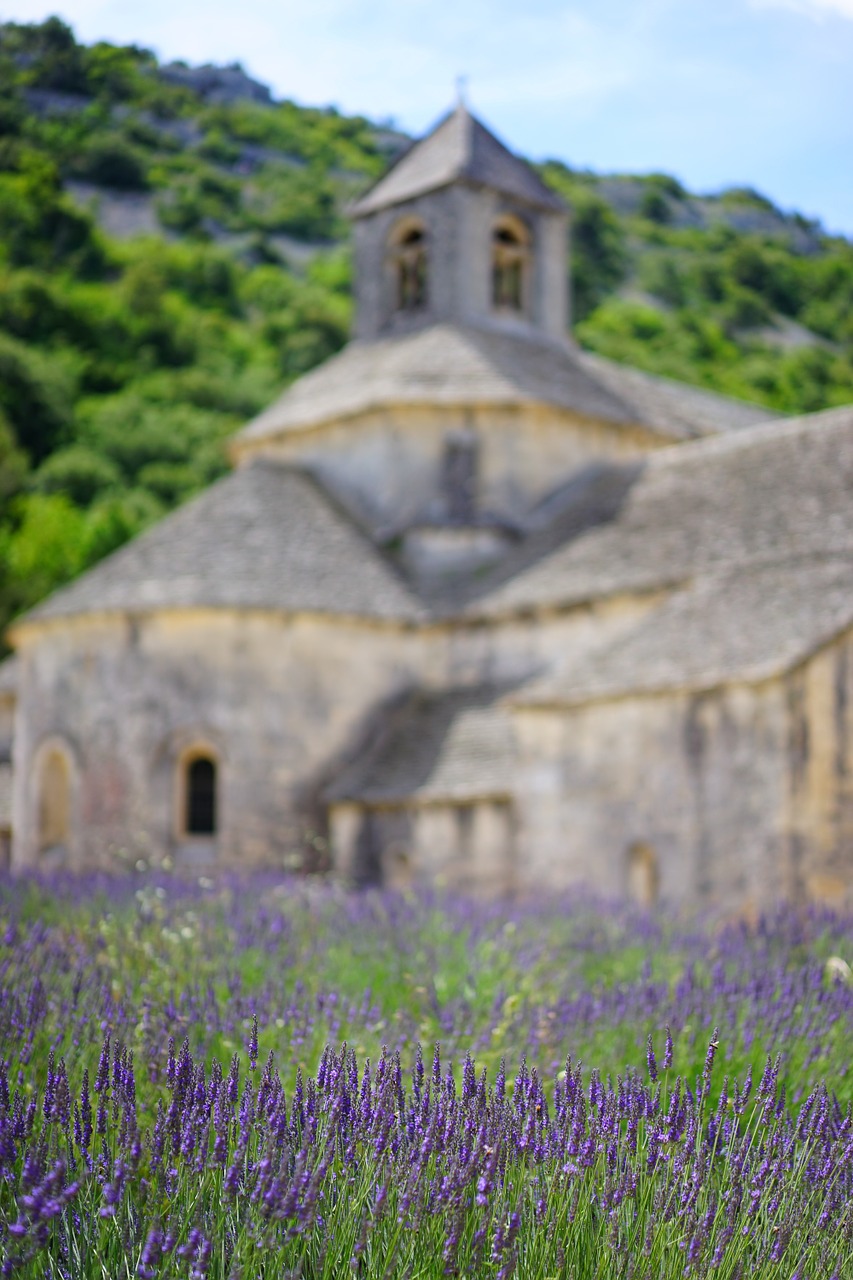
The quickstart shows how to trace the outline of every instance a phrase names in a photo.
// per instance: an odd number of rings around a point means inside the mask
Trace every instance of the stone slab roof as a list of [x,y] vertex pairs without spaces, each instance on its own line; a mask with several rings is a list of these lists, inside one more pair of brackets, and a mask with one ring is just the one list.
[[456,109],[444,117],[426,137],[413,143],[390,167],[386,172],[351,208],[352,216],[359,217],[408,200],[458,181],[489,187],[501,193],[519,198],[531,205],[560,212],[567,211],[564,202],[547,187],[528,163],[511,152],[461,103]]
[[640,425],[670,442],[753,425],[774,417],[763,408],[637,372],[579,351],[574,347],[489,329],[440,323],[411,333],[372,341],[356,341],[292,385],[272,406],[247,425],[235,439],[235,447],[309,429],[328,422],[389,405],[546,404],[590,418],[624,426]]
[[630,406],[636,421],[649,426],[660,424],[674,438],[688,439],[740,429],[776,419],[780,416],[760,406],[657,375],[653,375],[595,354],[578,349],[575,354],[582,367],[598,382]]
[[413,803],[461,802],[505,797],[511,793],[514,755],[510,716],[497,703],[502,688],[457,689],[433,694],[415,693],[389,718],[384,735],[328,788],[324,797],[331,802],[348,800],[370,805]]
[[624,474],[622,491],[616,493],[612,518],[551,550],[532,563],[524,545],[481,584],[478,596],[459,608],[470,616],[494,616],[500,613],[577,604],[621,594],[634,594],[662,589],[729,568],[798,561],[809,556],[853,555],[853,405],[834,410],[654,452],[633,473]]
[[640,463],[587,469],[533,513],[526,537],[490,574],[432,599],[421,598],[325,491],[307,475],[275,463],[259,461],[234,473],[26,615],[36,621],[90,612],[200,606],[312,611],[412,621],[447,618],[491,618],[544,608],[568,607],[617,595],[660,591],[733,569],[853,553],[853,405],[819,414],[657,451]]
[[756,683],[790,670],[853,624],[853,558],[845,556],[760,566],[714,575],[671,597],[619,640],[588,655],[568,672],[536,681],[513,696],[518,704],[537,706],[567,706],[631,695],[682,689],[703,690],[734,681]]
[[412,620],[422,617],[423,609],[404,582],[368,539],[309,476],[273,463],[258,462],[232,473],[24,616],[27,621],[43,621],[84,613],[194,607],[256,608]]

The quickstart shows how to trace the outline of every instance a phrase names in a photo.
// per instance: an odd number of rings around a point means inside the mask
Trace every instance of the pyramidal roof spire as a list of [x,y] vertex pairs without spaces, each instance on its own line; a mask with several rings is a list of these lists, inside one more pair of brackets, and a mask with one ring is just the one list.
[[352,216],[358,218],[458,182],[489,188],[524,201],[538,208],[564,212],[566,207],[561,199],[546,186],[528,163],[515,155],[470,112],[465,101],[461,76],[457,82],[458,100],[453,110],[443,117],[431,132],[404,151],[385,173],[350,209]]

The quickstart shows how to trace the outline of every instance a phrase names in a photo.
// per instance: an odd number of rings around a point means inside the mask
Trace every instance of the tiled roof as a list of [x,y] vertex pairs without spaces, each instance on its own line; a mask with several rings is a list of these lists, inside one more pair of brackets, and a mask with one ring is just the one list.
[[232,473],[24,616],[37,622],[82,613],[208,606],[308,612],[414,620],[424,611],[401,577],[357,527],[308,476],[273,463],[258,462]]
[[97,611],[203,606],[317,611],[416,621],[428,618],[496,618],[521,611],[571,606],[619,595],[658,591],[732,569],[800,561],[804,558],[853,554],[853,406],[654,452],[640,464],[593,468],[572,480],[529,516],[527,535],[492,573],[437,599],[424,600],[317,483],[305,474],[271,462],[255,462],[220,482],[27,615],[33,621]]
[[531,205],[560,212],[566,211],[563,201],[547,187],[527,162],[513,154],[461,103],[456,109],[444,117],[427,136],[413,143],[388,170],[350,209],[356,218],[402,202],[458,181],[489,187],[501,193],[519,198]]
[[[572,700],[608,696],[622,690],[703,685],[725,679],[755,679],[791,664],[852,623],[853,583],[853,406],[656,451],[639,464],[593,468],[569,482],[529,516],[527,535],[496,571],[451,597],[422,599],[314,479],[273,462],[257,462],[236,472],[42,604],[27,617],[40,620],[94,612],[201,606],[320,612],[417,622],[485,619],[672,589],[676,594],[616,643],[603,644],[574,668],[530,690],[531,698]],[[395,738],[365,757],[347,783],[351,791],[391,802],[396,795],[434,796],[454,788],[495,786],[506,751],[506,729],[492,691],[472,703],[459,693],[412,704]],[[394,783],[397,755],[407,780]]]
[[583,353],[570,345],[483,328],[465,327],[445,322],[407,334],[369,341],[356,341],[295,383],[269,408],[247,425],[235,439],[235,447],[290,434],[388,405],[545,404],[620,426],[641,425],[668,442],[754,425],[774,416],[760,407],[631,370]]
[[465,609],[469,615],[493,616],[508,612],[569,605],[669,587],[728,568],[799,561],[802,557],[853,553],[853,405],[794,420],[761,426],[725,437],[720,437],[653,452],[635,473],[624,472],[622,491],[614,496],[613,518],[570,538],[554,550],[544,538],[546,553],[532,564],[524,547],[480,585]]
[[712,575],[675,594],[616,642],[589,653],[570,670],[534,682],[514,696],[523,705],[571,705],[626,695],[679,689],[704,690],[732,681],[755,683],[791,669],[853,623],[853,559],[849,555],[756,566]]
[[776,414],[760,406],[667,378],[651,374],[588,352],[577,350],[575,355],[584,369],[599,383],[630,406],[636,421],[649,426],[660,425],[674,438],[685,439],[736,430],[779,418]]
[[328,788],[325,799],[332,801],[350,800],[365,804],[383,804],[453,802],[506,797],[512,790],[513,741],[509,715],[496,704],[504,689],[492,688],[457,689],[435,694],[417,692],[387,720],[383,736]]

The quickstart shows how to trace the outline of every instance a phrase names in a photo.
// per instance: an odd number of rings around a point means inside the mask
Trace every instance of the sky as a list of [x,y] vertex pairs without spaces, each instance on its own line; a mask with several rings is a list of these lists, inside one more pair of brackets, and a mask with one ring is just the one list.
[[423,132],[452,104],[458,77],[464,76],[470,107],[514,149],[533,159],[558,158],[573,166],[604,172],[670,172],[696,193],[737,185],[753,186],[783,208],[818,218],[828,230],[853,236],[853,0],[324,0],[147,0],[143,5],[122,0],[0,0],[0,18],[33,22],[58,12],[85,42],[101,39],[145,45],[166,60],[238,62],[280,96],[389,121],[414,134]]

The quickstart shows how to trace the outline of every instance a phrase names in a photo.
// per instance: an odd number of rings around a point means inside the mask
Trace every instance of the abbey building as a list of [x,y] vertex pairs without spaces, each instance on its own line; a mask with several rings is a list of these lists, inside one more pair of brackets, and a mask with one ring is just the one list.
[[566,207],[462,105],[400,158],[352,209],[357,276],[355,337],[341,353],[301,379],[232,441],[233,473],[16,622],[10,635],[18,654],[0,673],[0,735],[9,738],[11,764],[0,765],[14,867],[159,862],[182,868],[317,865],[356,883],[441,884],[490,894],[587,885],[606,894],[736,906],[788,897],[844,900],[853,875],[853,406],[793,420],[585,354],[569,336]]

